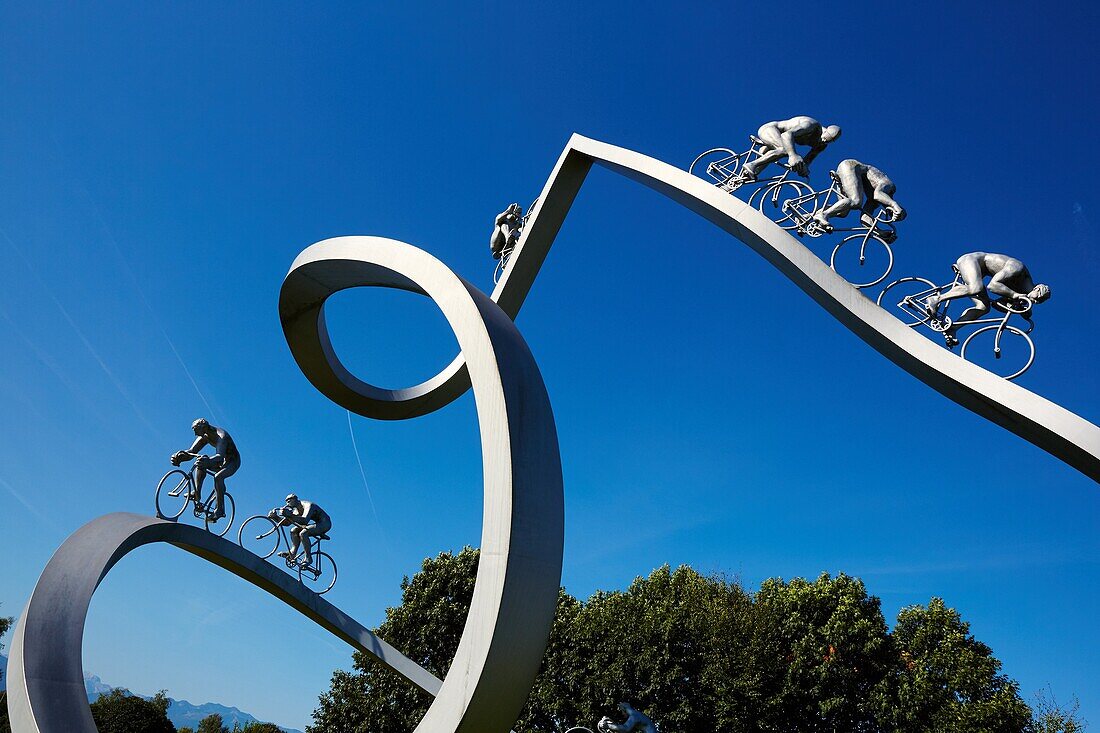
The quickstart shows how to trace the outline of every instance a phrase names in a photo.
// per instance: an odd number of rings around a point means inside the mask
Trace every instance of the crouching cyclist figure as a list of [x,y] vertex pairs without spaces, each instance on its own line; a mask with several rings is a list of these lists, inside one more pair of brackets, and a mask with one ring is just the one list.
[[304,567],[312,565],[311,538],[325,535],[333,526],[328,514],[316,503],[308,501],[302,501],[293,493],[286,497],[285,506],[272,512],[283,519],[297,525],[290,530],[292,541],[289,551],[279,552],[279,556],[293,561],[301,546],[302,558],[298,563]]

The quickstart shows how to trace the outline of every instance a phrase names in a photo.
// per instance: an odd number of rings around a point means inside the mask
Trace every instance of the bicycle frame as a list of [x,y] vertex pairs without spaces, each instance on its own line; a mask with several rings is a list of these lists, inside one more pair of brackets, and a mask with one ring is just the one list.
[[[188,491],[190,496],[196,496],[198,492],[196,487],[198,486],[195,474],[197,467],[197,454],[188,454],[196,456],[196,462],[193,462],[190,468],[187,472],[187,480],[178,487],[166,493],[173,498],[179,497],[184,490]],[[211,515],[213,511],[210,505],[216,500],[216,487],[210,486],[210,492],[204,502],[199,494],[198,499],[192,499],[196,512],[200,511],[207,515]],[[211,473],[208,468],[208,473]]]
[[[928,314],[926,304],[930,296],[944,293],[961,282],[961,275],[957,274],[953,282],[928,289],[918,293],[905,296],[897,305],[904,311],[936,332],[945,332],[953,325],[958,328],[989,324],[999,325],[994,343],[995,353],[999,353],[1001,336],[1013,315],[1024,316],[1028,311],[1016,311],[1007,306],[1004,299],[990,300],[990,306],[1003,312],[1004,316],[987,317],[959,322],[953,321],[946,315],[951,301],[944,304],[942,308],[937,307],[936,315],[942,314],[942,319]],[[1029,327],[1020,331],[1030,334],[1034,327],[1034,322],[1029,318],[1024,317]]]
[[[860,253],[861,262],[864,257],[864,248],[868,239],[876,233],[889,244],[896,236],[896,227],[892,222],[893,214],[882,208],[877,211],[871,224],[860,223],[849,227],[832,227],[826,231],[813,217],[818,210],[824,211],[841,199],[843,195],[836,173],[831,171],[832,182],[829,188],[816,191],[785,201],[782,208],[784,213],[792,215],[798,221],[797,232],[816,238],[829,233],[852,232],[861,232],[865,234]],[[812,209],[807,210],[803,204],[811,201],[815,202]]]
[[[284,518],[274,523],[273,529],[260,535],[255,539],[262,539],[268,537],[276,530],[280,532],[280,543],[286,546],[288,554],[292,545],[287,536],[287,528],[290,524]],[[322,570],[314,565],[302,566],[293,560],[299,555],[284,557],[287,567],[301,571],[311,572],[315,578],[320,576]],[[310,552],[314,558],[318,557],[320,552],[321,538],[316,536],[311,536],[306,539],[310,542]],[[301,554],[302,548],[300,544],[298,554]]]
[[708,163],[704,173],[716,182],[717,186],[730,193],[747,184],[767,184],[780,182],[787,179],[790,172],[789,168],[781,175],[755,179],[751,181],[744,179],[742,172],[745,165],[758,159],[764,154],[771,150],[771,146],[755,136],[750,135],[750,146],[748,150],[730,155]]

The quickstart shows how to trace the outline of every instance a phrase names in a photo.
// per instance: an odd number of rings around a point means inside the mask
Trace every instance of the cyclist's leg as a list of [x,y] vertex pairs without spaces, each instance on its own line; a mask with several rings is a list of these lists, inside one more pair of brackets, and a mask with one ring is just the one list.
[[742,168],[742,176],[750,180],[754,180],[762,170],[772,163],[786,156],[780,131],[775,124],[770,123],[759,128],[757,137],[765,143],[770,149],[763,152],[754,160],[747,161]]
[[297,556],[299,547],[301,542],[301,533],[303,532],[304,528],[299,525],[295,525],[290,529],[291,541],[289,550],[285,553],[281,552],[278,555],[292,559]]
[[862,204],[863,194],[862,184],[857,169],[858,164],[856,160],[848,159],[840,163],[836,170],[840,183],[841,191],[837,201],[832,205],[816,213],[814,219],[825,228],[831,228],[827,220],[836,217],[845,217],[854,208],[860,208]]
[[194,494],[193,499],[195,504],[196,512],[202,503],[202,499],[201,490],[208,471],[202,465],[202,458],[196,458],[196,465],[194,471]]
[[978,295],[984,295],[983,276],[980,258],[969,254],[959,258],[955,264],[955,268],[959,274],[959,280],[948,290],[942,294],[929,296],[926,309],[930,315],[934,315],[936,309],[940,304],[962,297],[971,297],[979,304]]
[[331,527],[331,520],[327,519],[315,522],[304,528],[301,534],[303,544],[304,564],[312,564],[312,558],[311,545],[313,538],[318,537],[326,533]]
[[224,507],[225,479],[233,475],[240,468],[240,458],[238,457],[224,463],[222,467],[214,475],[214,480],[216,495],[216,507],[215,512],[218,517],[224,517]]
[[307,565],[312,564],[313,559],[311,545],[314,537],[318,536],[323,533],[318,527],[317,523],[313,523],[304,528],[300,534],[302,545],[302,562]]

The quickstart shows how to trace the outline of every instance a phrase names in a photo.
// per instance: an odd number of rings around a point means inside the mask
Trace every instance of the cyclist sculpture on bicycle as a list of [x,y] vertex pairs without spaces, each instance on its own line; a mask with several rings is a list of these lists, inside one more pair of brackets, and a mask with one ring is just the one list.
[[[1050,297],[1050,288],[1044,284],[1035,284],[1027,268],[1022,261],[1005,255],[982,252],[972,252],[962,256],[955,262],[955,267],[960,276],[960,281],[949,290],[939,295],[930,295],[925,306],[929,316],[935,316],[938,306],[953,299],[970,297],[974,304],[955,319],[944,335],[947,347],[952,347],[958,344],[956,333],[959,327],[984,315],[990,310],[989,292],[1001,298],[1012,300],[1025,299],[1031,303],[1042,303]],[[989,285],[983,286],[984,277],[990,277]],[[1025,313],[1024,317],[1029,319],[1030,313]]]
[[839,181],[842,194],[834,204],[816,213],[812,219],[825,231],[832,231],[833,227],[828,223],[828,219],[836,217],[845,217],[854,209],[861,209],[861,222],[868,226],[873,226],[875,219],[875,211],[880,206],[890,211],[894,222],[903,220],[907,213],[892,197],[896,190],[896,186],[888,176],[879,169],[854,159],[846,159],[837,166],[836,177]]
[[[239,469],[241,462],[240,455],[232,438],[223,428],[212,426],[206,419],[200,418],[193,422],[191,427],[197,438],[188,450],[175,452],[170,460],[175,467],[193,458],[196,460],[195,473],[195,494],[192,498],[198,507],[202,502],[201,489],[208,470],[213,468],[216,494],[216,509],[210,520],[214,522],[225,516],[224,506],[225,480]],[[197,454],[206,445],[213,446],[215,453],[211,456]]]
[[518,239],[523,216],[521,206],[517,203],[512,203],[502,212],[496,216],[494,223],[494,229],[491,236],[490,245],[491,252],[494,259],[500,259],[506,249],[513,247]]
[[[763,169],[772,163],[787,157],[787,166],[803,177],[807,177],[809,164],[832,142],[839,138],[841,131],[840,126],[832,125],[824,128],[816,119],[806,116],[797,116],[787,120],[768,122],[759,128],[757,137],[767,145],[767,150],[757,158],[748,162],[743,166],[740,176],[744,182],[753,182]],[[810,150],[805,157],[798,155],[795,144],[810,146]]]
[[333,526],[328,514],[318,504],[301,500],[293,493],[286,496],[285,505],[277,514],[284,519],[297,525],[290,530],[292,541],[289,551],[278,552],[279,556],[292,561],[298,554],[299,545],[302,549],[301,565],[308,566],[312,564],[312,556],[310,538],[325,535]]

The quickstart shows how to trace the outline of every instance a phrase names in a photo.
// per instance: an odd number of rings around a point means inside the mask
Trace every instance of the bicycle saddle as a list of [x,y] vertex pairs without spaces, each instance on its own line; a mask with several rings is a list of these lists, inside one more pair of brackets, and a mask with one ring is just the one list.
[[319,541],[320,540],[328,540],[332,539],[326,534],[328,533],[324,533],[318,536]]

